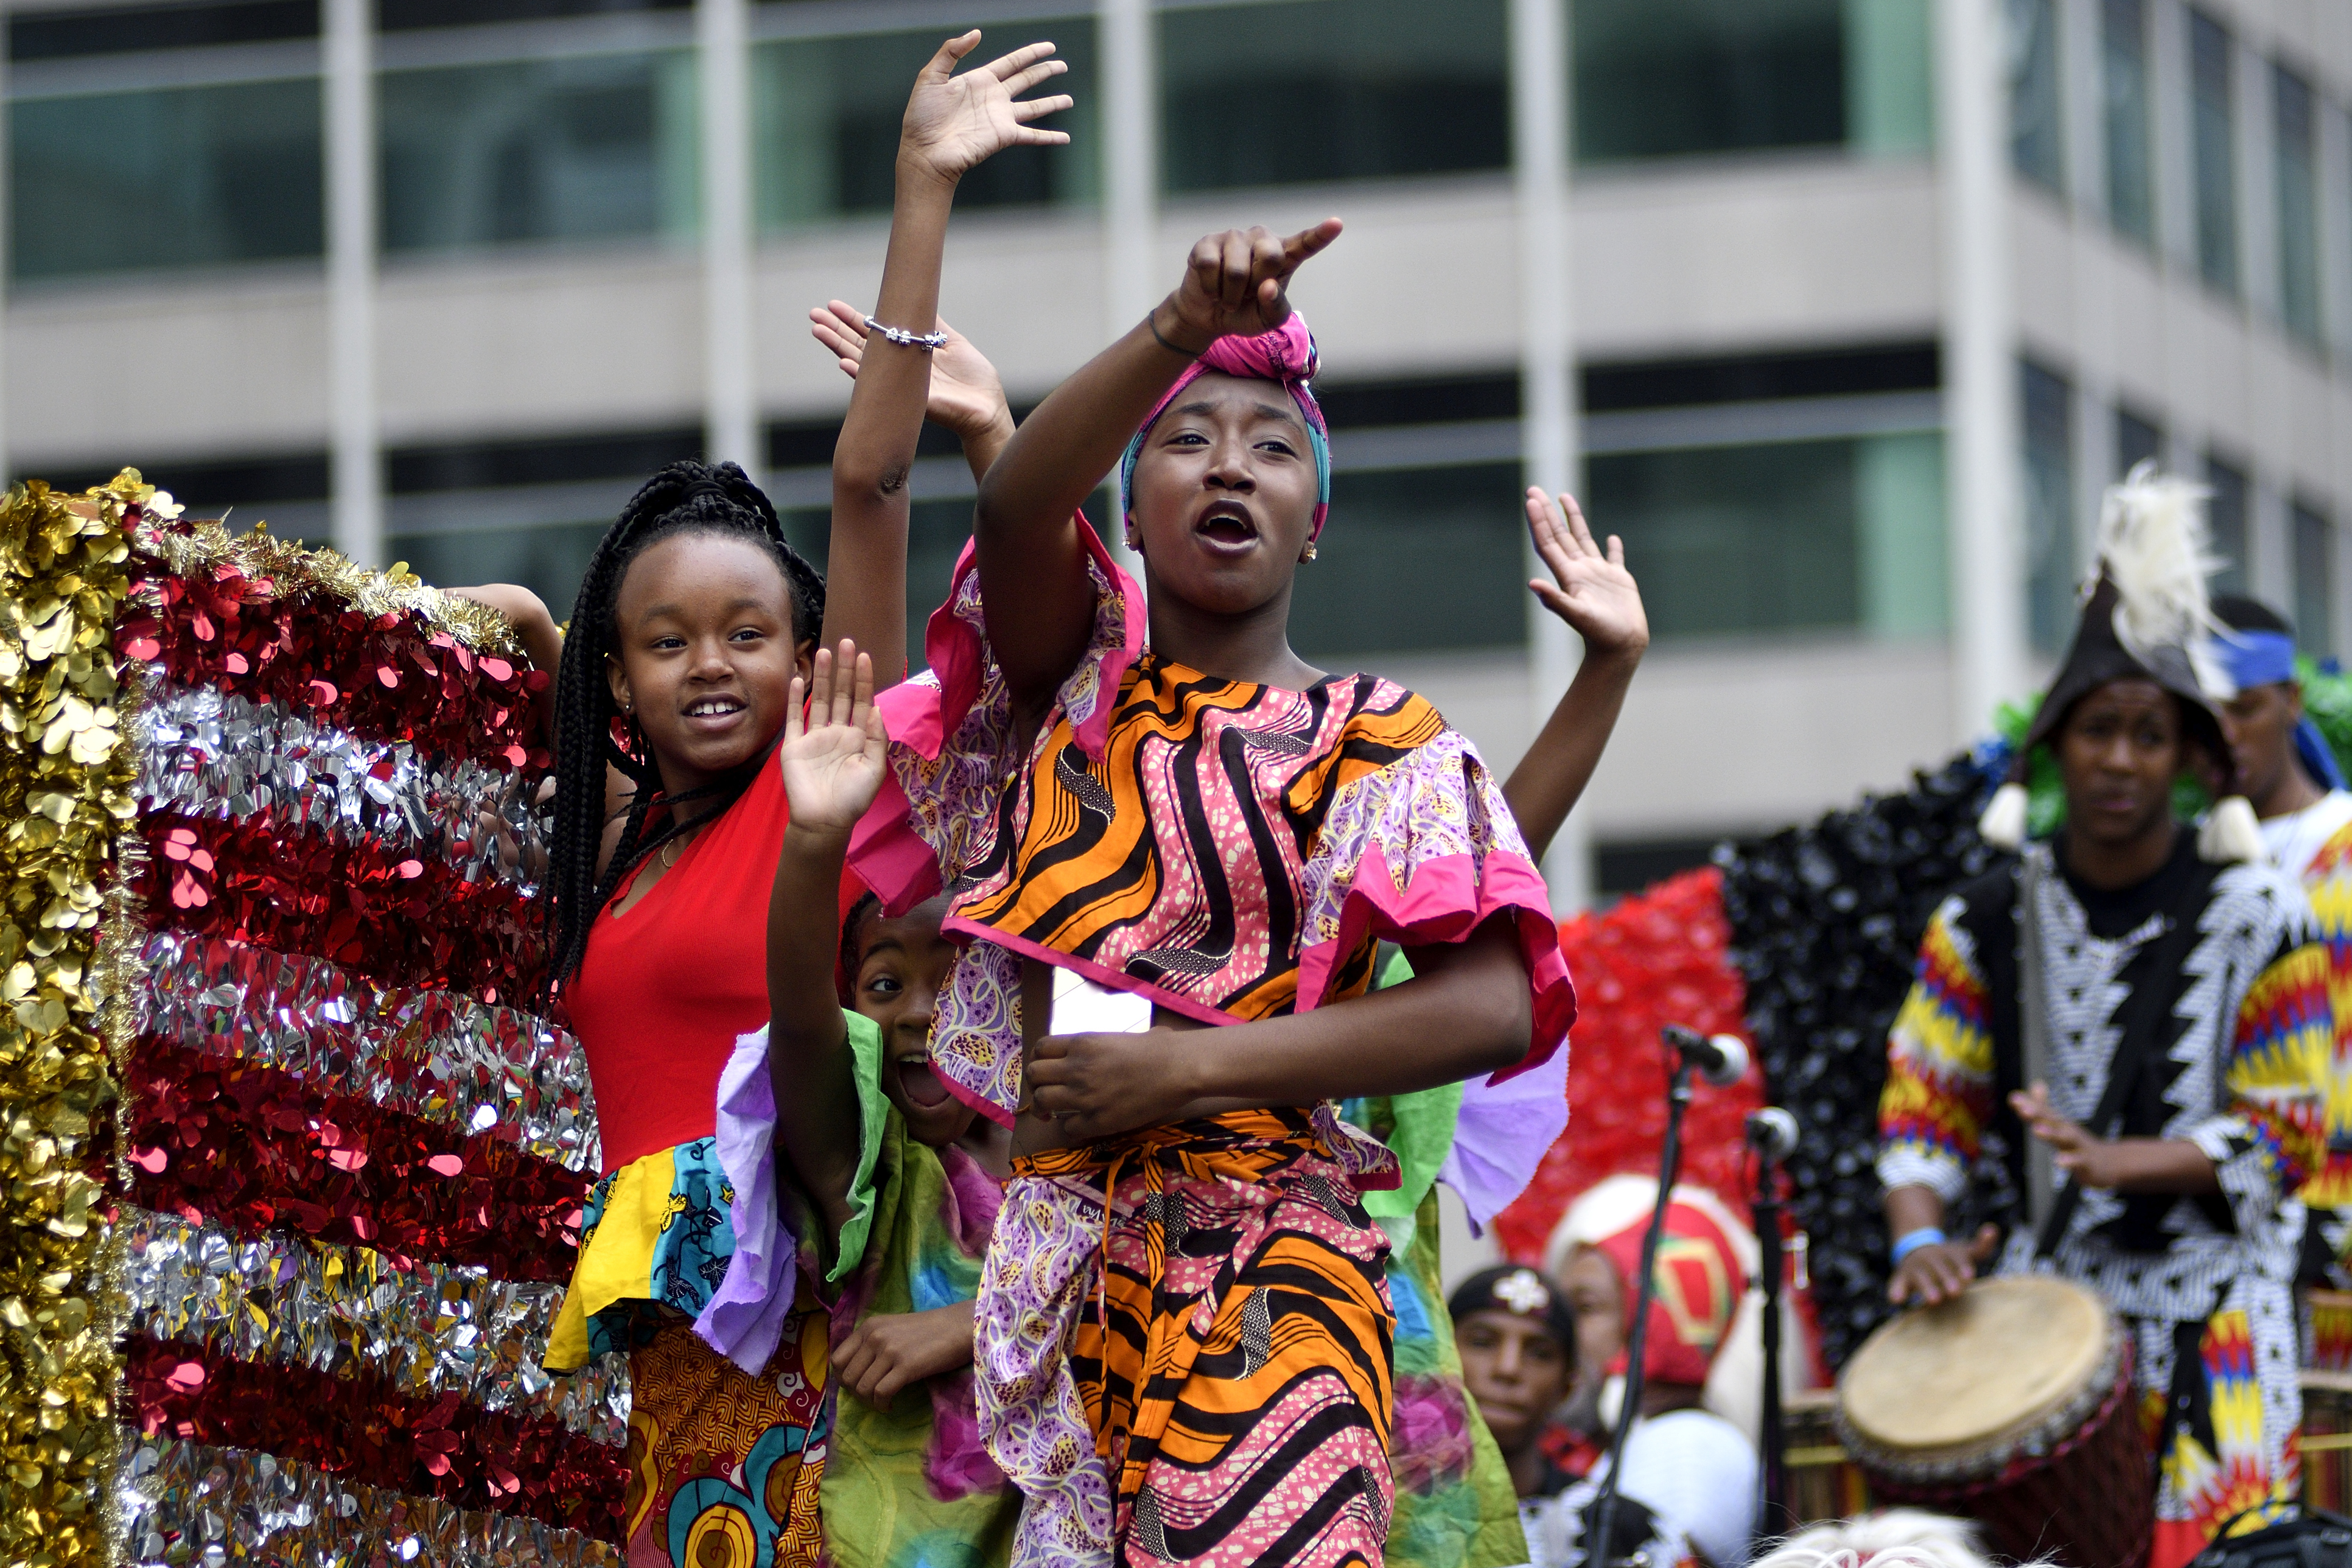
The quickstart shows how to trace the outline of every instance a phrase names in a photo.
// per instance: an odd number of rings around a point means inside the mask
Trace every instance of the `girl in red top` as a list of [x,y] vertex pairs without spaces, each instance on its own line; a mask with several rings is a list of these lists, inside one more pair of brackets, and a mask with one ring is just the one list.
[[[763,1367],[747,1371],[709,1349],[693,1331],[734,1249],[728,1186],[713,1146],[719,1078],[737,1037],[766,1024],[765,916],[788,812],[774,753],[796,674],[805,679],[817,641],[854,637],[887,670],[905,668],[905,483],[927,399],[944,229],[959,177],[1003,146],[1067,142],[1029,123],[1071,100],[1019,96],[1066,68],[1038,43],[961,76],[950,74],[980,37],[950,39],[919,75],[904,121],[891,240],[874,323],[839,442],[827,582],[789,545],[769,500],[735,465],[671,464],[640,489],[599,545],[583,582],[567,641],[534,596],[509,586],[473,593],[510,615],[541,666],[561,662],[553,709],[559,777],[547,874],[551,982],[586,1052],[598,1102],[604,1175],[590,1196],[576,1272],[545,1356],[550,1371],[570,1371],[600,1352],[627,1352],[633,1379],[626,1531],[631,1563],[817,1562],[816,1490],[824,1449],[826,1350],[821,1312],[789,1319]],[[1012,433],[999,390],[992,398],[933,398],[944,418],[980,408],[958,428],[978,474]],[[819,340],[840,329],[821,312]]]

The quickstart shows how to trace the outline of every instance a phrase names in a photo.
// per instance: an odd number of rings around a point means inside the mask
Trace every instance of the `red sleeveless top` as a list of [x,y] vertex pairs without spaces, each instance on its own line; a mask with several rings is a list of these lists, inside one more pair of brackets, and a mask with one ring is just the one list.
[[718,1082],[738,1037],[766,1026],[770,1016],[765,971],[767,913],[789,813],[780,768],[772,753],[745,792],[680,852],[675,865],[624,915],[613,911],[636,880],[633,875],[594,921],[580,969],[563,989],[573,1034],[583,1042],[594,1091],[605,1173],[666,1148],[714,1135]]

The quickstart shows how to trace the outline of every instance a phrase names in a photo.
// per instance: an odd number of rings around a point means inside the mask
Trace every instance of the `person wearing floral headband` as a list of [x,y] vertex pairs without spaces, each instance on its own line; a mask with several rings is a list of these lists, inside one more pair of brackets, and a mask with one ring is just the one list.
[[[852,843],[852,866],[894,912],[947,890],[946,931],[964,946],[933,1029],[932,1054],[953,1093],[1014,1131],[1016,1165],[983,1273],[975,1333],[982,1426],[992,1455],[1025,1495],[1014,1563],[1150,1563],[1260,1557],[1303,1564],[1382,1562],[1392,1502],[1387,1242],[1355,1194],[1399,1180],[1395,1156],[1337,1118],[1334,1100],[1405,1093],[1543,1063],[1559,1048],[1574,1007],[1543,883],[1476,752],[1422,700],[1372,676],[1329,677],[1293,653],[1286,634],[1294,575],[1315,558],[1328,502],[1312,340],[1284,295],[1290,274],[1338,236],[1336,221],[1283,241],[1260,229],[1202,240],[1175,293],[1033,413],[982,484],[975,537],[928,633],[929,675],[882,695],[890,774]],[[1150,610],[1075,509],[1115,465],[1127,472],[1125,529],[1150,583]],[[1416,978],[1367,994],[1381,938],[1405,944]]]

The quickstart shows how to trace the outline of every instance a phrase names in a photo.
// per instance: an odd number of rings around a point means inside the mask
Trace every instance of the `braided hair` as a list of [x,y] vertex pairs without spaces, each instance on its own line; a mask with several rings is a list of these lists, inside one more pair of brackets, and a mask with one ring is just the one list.
[[[557,789],[545,886],[549,993],[579,970],[593,920],[625,880],[647,857],[690,826],[671,811],[665,825],[649,835],[645,828],[651,808],[716,797],[724,811],[757,774],[759,760],[730,777],[679,796],[662,796],[657,765],[635,719],[619,712],[605,671],[606,660],[618,650],[617,598],[630,565],[654,543],[683,533],[706,532],[755,541],[773,557],[790,590],[795,648],[820,637],[826,588],[823,577],[786,540],[774,507],[738,465],[679,461],[659,470],[633,497],[601,540],[583,575],[565,644],[556,691]],[[605,779],[608,763],[636,783],[609,868],[600,879],[596,865],[604,828]]]

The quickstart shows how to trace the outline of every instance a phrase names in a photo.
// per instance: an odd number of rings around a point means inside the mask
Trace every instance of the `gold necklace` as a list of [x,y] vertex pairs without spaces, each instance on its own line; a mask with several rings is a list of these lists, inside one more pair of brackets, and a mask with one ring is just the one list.
[[665,870],[674,868],[678,854],[688,839],[698,833],[699,828],[698,825],[690,826],[664,845],[658,858]]

